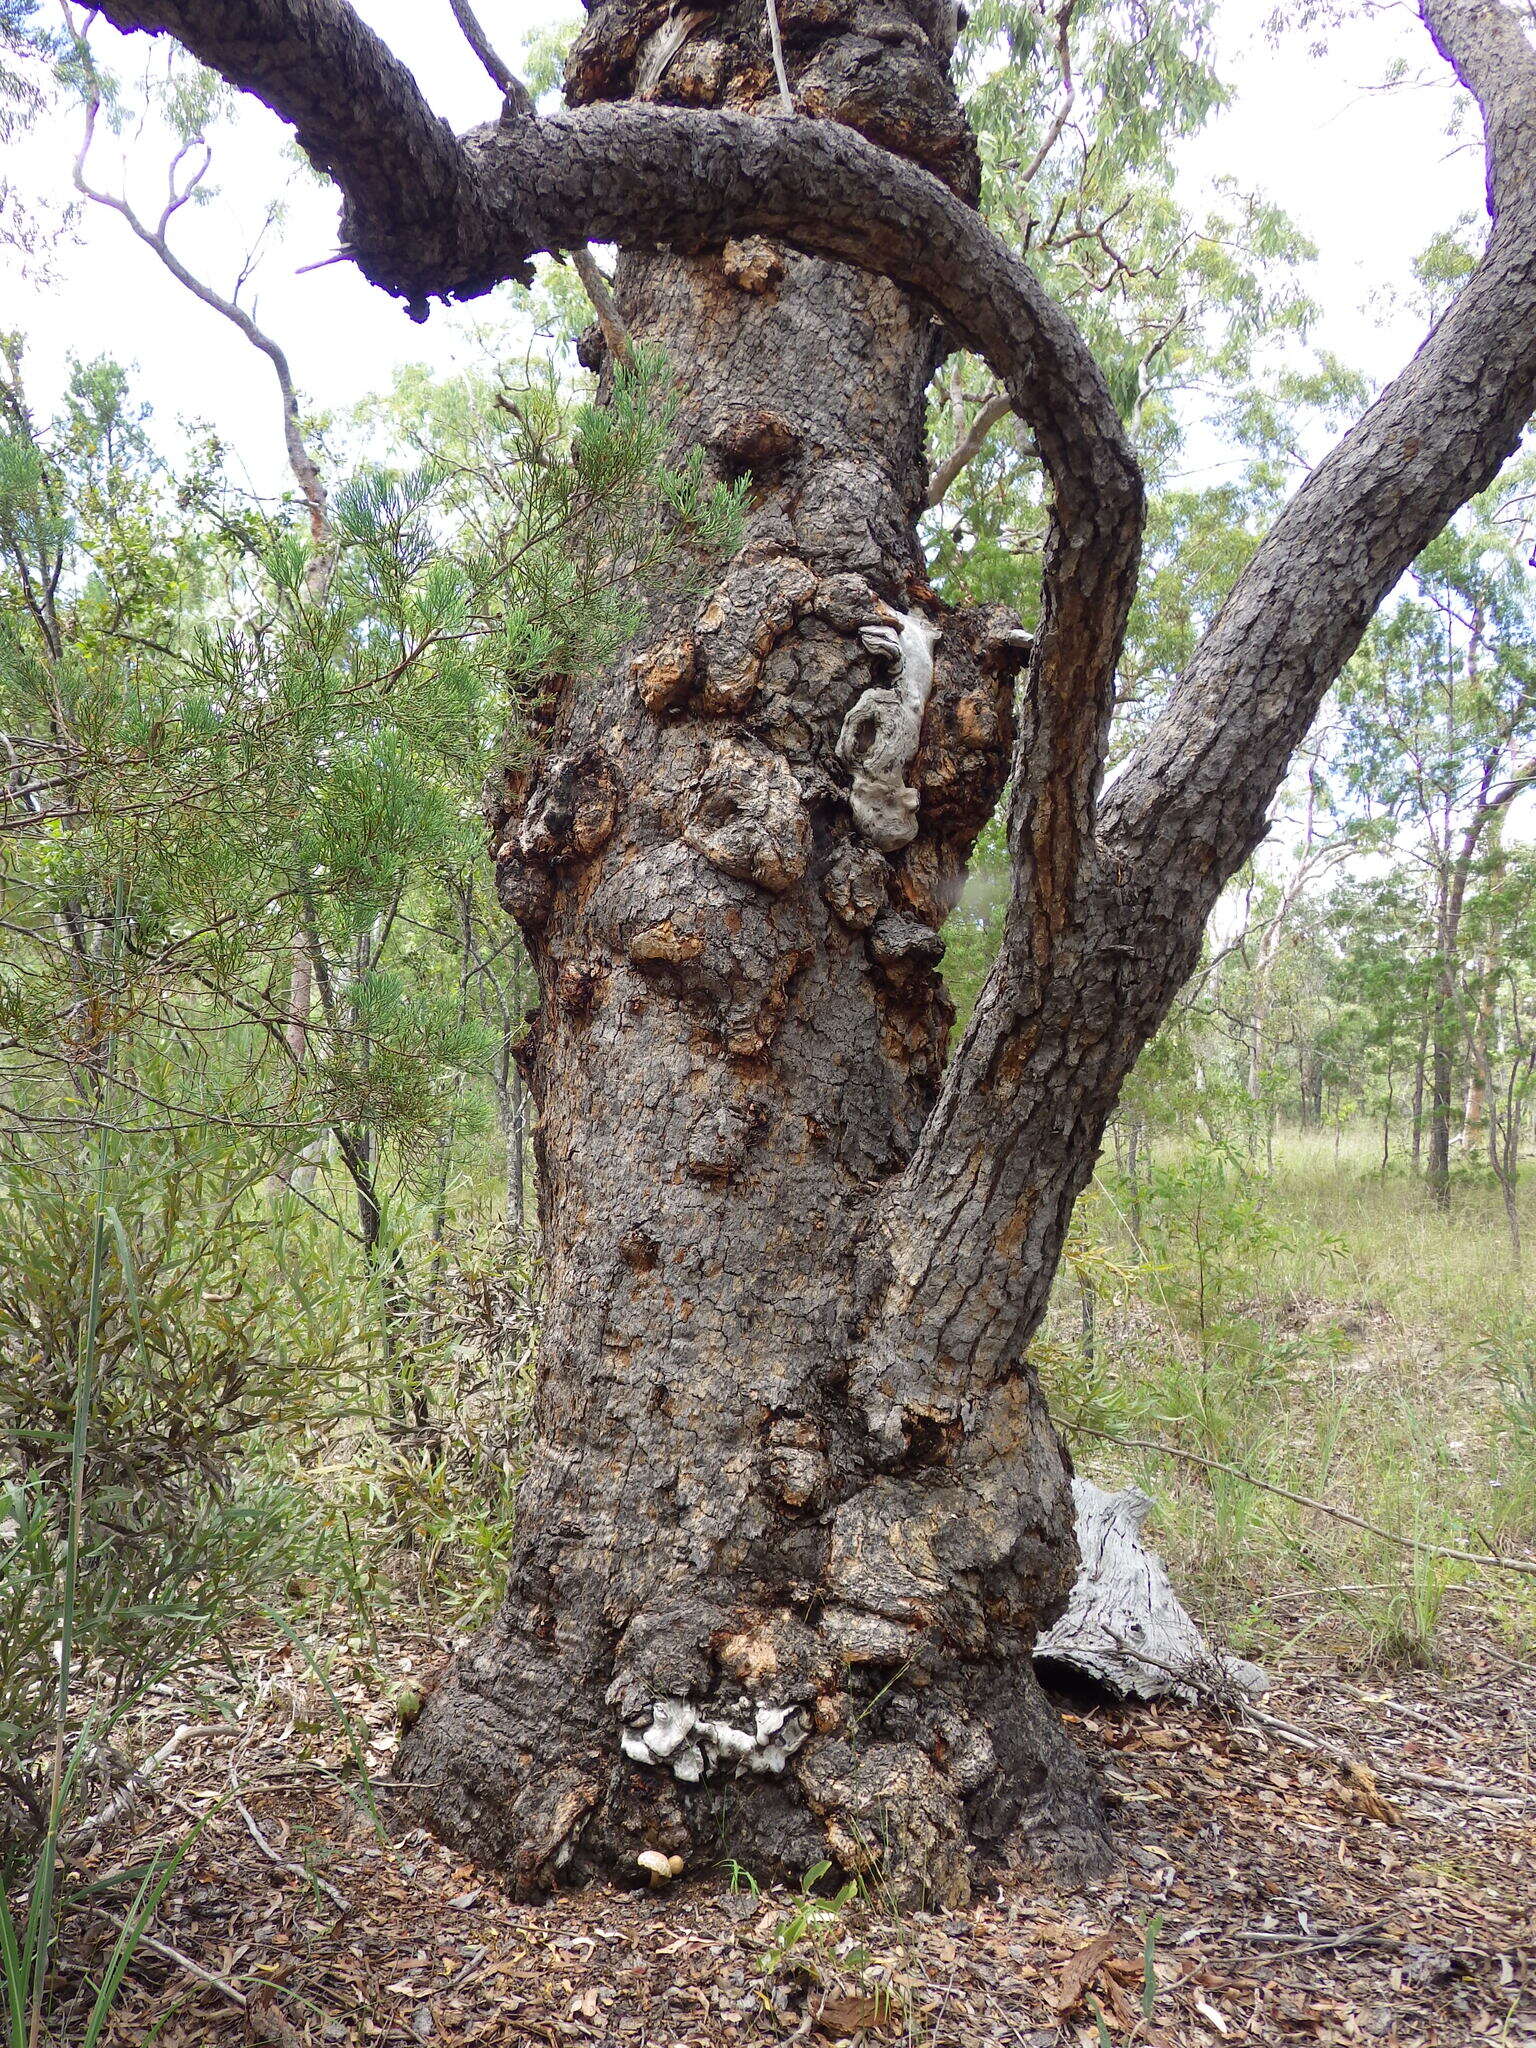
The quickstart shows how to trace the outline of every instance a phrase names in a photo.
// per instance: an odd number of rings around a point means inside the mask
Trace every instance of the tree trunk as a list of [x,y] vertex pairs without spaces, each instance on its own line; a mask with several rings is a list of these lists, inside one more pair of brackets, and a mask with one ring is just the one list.
[[1486,974],[1479,963],[1479,986],[1463,1098],[1462,1152],[1464,1157],[1475,1158],[1483,1150],[1489,1127],[1487,1107],[1488,1083],[1488,1051],[1487,1034],[1491,1008]]
[[1461,1035],[1460,1002],[1461,984],[1460,939],[1467,887],[1478,845],[1491,813],[1485,799],[1491,774],[1490,768],[1484,774],[1483,798],[1464,832],[1455,857],[1439,880],[1436,932],[1438,958],[1431,1036],[1431,1121],[1427,1182],[1437,1207],[1449,1208],[1450,1190],[1449,1165],[1456,1054]]
[[1423,1151],[1424,1123],[1424,1110],[1431,1010],[1427,1003],[1421,1019],[1415,1053],[1414,1080],[1412,1099],[1412,1172],[1416,1178],[1420,1173]]
[[[290,945],[290,980],[287,1018],[282,1036],[297,1072],[307,1063],[310,1019],[313,999],[313,976],[310,955],[302,935],[295,934]],[[277,1167],[268,1184],[268,1191],[274,1198],[296,1183],[305,1194],[313,1183],[314,1169],[308,1157],[313,1145],[313,1139]]]
[[[494,827],[500,894],[525,931],[542,998],[520,1060],[538,1108],[537,1167],[550,1274],[531,1460],[505,1611],[431,1697],[402,1762],[436,1828],[508,1866],[526,1888],[605,1870],[634,1880],[643,1849],[791,1874],[826,1856],[911,1898],[965,1899],[974,1844],[1004,1860],[1042,1847],[1079,1870],[1100,1859],[1105,1833],[1090,1780],[1032,1677],[1030,1642],[1060,1610],[1076,1569],[1068,1465],[1017,1346],[966,1426],[849,1398],[879,1262],[872,1198],[907,1164],[936,1094],[953,1013],[938,972],[941,927],[1008,768],[1012,684],[1025,652],[1010,613],[947,611],[928,593],[914,524],[925,499],[924,393],[945,345],[934,318],[894,284],[754,238],[696,258],[627,250],[615,286],[629,334],[679,366],[677,444],[752,482],[744,544],[709,596],[665,604],[604,686],[564,692],[536,775],[511,774]],[[974,196],[975,149],[946,77],[947,40],[920,6],[889,41],[827,31],[819,13],[789,6],[782,15],[801,106],[860,126]],[[748,4],[684,43],[659,81],[661,38],[638,39],[639,10],[603,8],[576,48],[571,97],[617,96],[637,79],[653,94],[759,104],[772,89],[761,8]],[[940,1329],[917,1331],[903,1371],[940,1378]]]
[[1454,1062],[1455,1009],[1458,984],[1456,946],[1459,906],[1456,865],[1444,862],[1437,880],[1435,931],[1437,956],[1429,1033],[1429,1135],[1425,1182],[1437,1207],[1449,1207],[1449,1168]]
[[1500,1189],[1510,1240],[1512,1266],[1517,1275],[1521,1269],[1523,1253],[1517,1189],[1519,1128],[1518,1116],[1508,1118],[1500,1129],[1496,1118],[1489,1116],[1490,1158]]
[[[1487,1142],[1495,1173],[1498,1169],[1494,1151],[1497,1142],[1490,1125],[1490,1041],[1494,1012],[1502,933],[1500,920],[1491,908],[1481,946],[1473,967],[1475,998],[1471,1029],[1463,1121],[1463,1157],[1474,1158]],[[1496,896],[1503,879],[1501,820],[1495,818],[1489,832],[1489,891]]]
[[1431,1092],[1427,1182],[1436,1205],[1443,1209],[1449,1206],[1449,1157],[1454,1077],[1454,1049],[1450,1040],[1450,1024],[1446,1013],[1450,1001],[1442,991],[1438,996],[1430,1077]]

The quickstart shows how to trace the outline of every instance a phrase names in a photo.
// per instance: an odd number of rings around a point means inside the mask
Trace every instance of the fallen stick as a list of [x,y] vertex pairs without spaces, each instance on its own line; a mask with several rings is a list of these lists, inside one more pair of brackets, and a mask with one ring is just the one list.
[[337,1888],[302,1864],[284,1857],[268,1839],[243,1801],[236,1795],[234,1803],[258,1849],[278,1868],[305,1881],[326,1895],[343,1914],[351,1911],[349,1902]]
[[118,1791],[98,1813],[89,1817],[68,1833],[62,1846],[66,1856],[76,1857],[135,1805],[152,1781],[155,1773],[186,1740],[227,1733],[227,1723],[182,1726],[141,1765],[132,1770]]
[[[243,2012],[249,2008],[250,2002],[246,1995],[225,1979],[210,1971],[166,1942],[141,1931],[134,1937],[135,1947],[141,1947],[157,1955],[216,1992]],[[128,1932],[127,1923],[100,1907],[90,1907],[92,1915],[113,1927],[120,1935]]]

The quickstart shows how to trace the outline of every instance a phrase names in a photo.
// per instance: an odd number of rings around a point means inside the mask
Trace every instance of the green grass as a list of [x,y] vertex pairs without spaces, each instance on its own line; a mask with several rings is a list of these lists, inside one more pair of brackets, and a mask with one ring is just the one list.
[[[1536,1643],[1536,1581],[1435,1556],[1432,1546],[1536,1553],[1536,1329],[1528,1283],[1514,1270],[1498,1191],[1469,1180],[1441,1214],[1406,1174],[1380,1175],[1378,1139],[1351,1132],[1279,1136],[1271,1176],[1194,1147],[1160,1158],[1133,1229],[1137,1194],[1107,1168],[1085,1200],[1039,1356],[1059,1419],[1163,1442],[1352,1512],[1425,1549],[1382,1540],[1220,1472],[1078,1436],[1074,1448],[1081,1468],[1108,1483],[1136,1482],[1159,1502],[1158,1539],[1199,1609],[1240,1648],[1269,1655],[1313,1643],[1366,1660],[1430,1660],[1445,1653],[1450,1614],[1479,1615],[1515,1655]],[[1093,1359],[1085,1353],[1081,1296],[1085,1281],[1096,1293]],[[1536,1245],[1536,1177],[1523,1207]]]

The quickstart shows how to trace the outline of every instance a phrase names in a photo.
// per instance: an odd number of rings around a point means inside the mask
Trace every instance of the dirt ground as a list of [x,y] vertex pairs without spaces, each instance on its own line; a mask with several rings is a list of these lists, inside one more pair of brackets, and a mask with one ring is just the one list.
[[[329,2044],[638,2043],[677,2048],[768,2042],[903,2041],[946,2048],[1215,2047],[1223,2043],[1382,2043],[1384,2048],[1460,2048],[1471,2042],[1536,2043],[1536,1715],[1530,1668],[1468,1632],[1449,1645],[1447,1673],[1352,1674],[1320,1663],[1278,1671],[1260,1725],[1201,1707],[1078,1707],[1074,1733],[1099,1762],[1117,1811],[1121,1867],[1091,1892],[1064,1895],[1021,1880],[989,1884],[964,1914],[894,1916],[855,1896],[836,1904],[708,1870],[657,1891],[594,1890],[534,1906],[510,1903],[492,1880],[418,1833],[389,1832],[386,1782],[394,1738],[393,1683],[409,1684],[432,1653],[422,1637],[393,1637],[316,1679],[292,1644],[253,1644],[240,1676],[161,1696],[141,1735],[143,1755],[176,1744],[81,1863],[101,1874],[198,1830],[132,1967],[110,2042],[205,2048],[245,2042],[324,2048]],[[81,1964],[109,1926],[75,1919],[71,1937]]]

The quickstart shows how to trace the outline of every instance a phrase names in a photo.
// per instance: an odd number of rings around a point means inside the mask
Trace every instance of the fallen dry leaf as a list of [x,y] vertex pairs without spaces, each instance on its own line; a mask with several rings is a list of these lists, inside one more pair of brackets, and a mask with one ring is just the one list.
[[895,2018],[895,2001],[887,1990],[827,1997],[822,2001],[815,2018],[816,2029],[831,2039],[841,2039],[861,2032],[884,2030],[891,2026]]
[[1055,1989],[1048,1994],[1049,2002],[1058,2014],[1065,2015],[1079,2006],[1085,1992],[1115,1949],[1116,1937],[1110,1933],[1097,1938],[1072,1956],[1063,1967]]
[[1196,2011],[1212,2025],[1223,2039],[1229,2038],[1231,2030],[1225,2018],[1217,2008],[1203,1997],[1196,1995],[1193,2001]]
[[[810,2048],[940,2039],[946,2048],[1017,2048],[1036,2029],[1101,2042],[1092,2006],[1113,2038],[1170,2048],[1237,2048],[1237,2044],[1467,2048],[1495,2001],[1509,2035],[1536,2048],[1536,1988],[1520,1964],[1529,1947],[1536,1729],[1527,1672],[1511,1666],[1469,1690],[1462,1658],[1452,1674],[1409,1673],[1387,1706],[1342,1683],[1322,1657],[1287,1676],[1288,1711],[1338,1755],[1289,1757],[1265,1736],[1192,1707],[1160,1711],[1178,1745],[1140,1744],[1141,1710],[1117,1709],[1077,1726],[1131,1800],[1118,1825],[1125,1858],[1103,1893],[1074,1903],[1007,1880],[980,1890],[968,1913],[888,1922],[877,1907],[849,1904],[845,1935],[872,1955],[873,1973],[820,1986],[765,1984],[761,1964],[798,1892],[728,1893],[706,1880],[676,1885],[659,1911],[650,1893],[592,1889],[522,1904],[417,1831],[377,1836],[343,1778],[293,1750],[288,1693],[244,1699],[237,1675],[216,1680],[230,1699],[229,1732],[182,1744],[177,1801],[143,1801],[124,1818],[107,1852],[127,1864],[181,1843],[192,1811],[208,1815],[163,1903],[161,1935],[241,1992],[245,2009],[148,1948],[134,1959],[108,2048],[485,2048],[748,2048],[803,2025]],[[277,1871],[219,1799],[234,1774],[269,1840],[307,1857],[320,1847],[355,1911],[337,1928],[297,1871]],[[1416,1785],[1407,1835],[1369,1824],[1357,1799]],[[142,1742],[148,1751],[207,1702],[156,1696]],[[1151,1939],[1155,2032],[1143,2020],[1141,1978]],[[84,1975],[101,1957],[81,1926],[70,1961]],[[1207,1784],[1207,1754],[1222,1767],[1219,1789]],[[271,1655],[253,1634],[246,1661]]]

